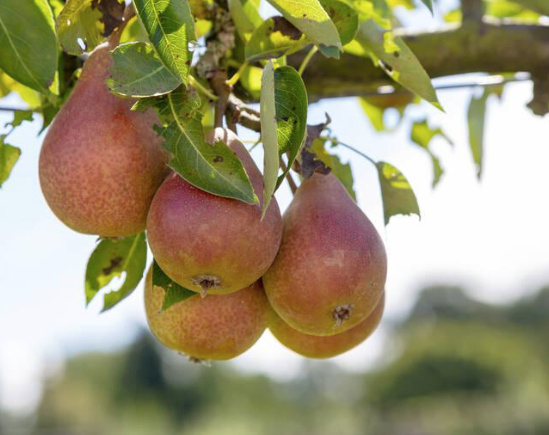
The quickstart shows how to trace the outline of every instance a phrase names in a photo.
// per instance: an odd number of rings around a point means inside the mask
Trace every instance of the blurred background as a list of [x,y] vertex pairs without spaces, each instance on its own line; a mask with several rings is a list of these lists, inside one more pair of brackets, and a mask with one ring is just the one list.
[[[322,122],[326,111],[332,119],[331,129],[342,142],[349,143],[374,158],[395,164],[408,178],[418,198],[423,218],[397,216],[384,228],[381,201],[375,168],[344,148],[337,153],[353,167],[358,204],[375,224],[386,243],[389,259],[386,314],[377,332],[358,348],[329,361],[306,360],[281,347],[268,331],[250,351],[233,361],[205,366],[189,363],[184,357],[162,348],[145,327],[142,287],[111,311],[100,315],[101,302],[98,298],[85,309],[84,270],[97,238],[76,234],[65,227],[50,213],[39,189],[37,165],[41,141],[39,118],[11,134],[9,142],[22,148],[23,155],[0,193],[0,434],[185,434],[189,435],[304,434],[462,435],[549,434],[549,230],[547,119],[536,117],[525,107],[533,95],[531,82],[508,84],[501,98],[489,97],[484,144],[485,160],[482,179],[478,182],[468,143],[467,108],[471,97],[482,90],[471,88],[439,91],[445,115],[425,103],[409,106],[401,122],[397,110],[387,110],[384,118],[391,131],[377,133],[355,99],[338,99],[311,105],[309,123]],[[445,171],[440,183],[432,190],[432,160],[410,140],[411,125],[427,116],[431,124],[442,128],[454,145],[437,136],[432,145]],[[425,28],[437,24],[424,7],[401,15],[406,26]],[[285,185],[276,195],[283,210],[292,199]],[[0,106],[23,107],[20,97],[10,95],[0,101]],[[458,2],[450,0],[438,3],[438,17],[452,9]],[[0,111],[0,132],[13,115]],[[258,146],[252,154],[260,165],[263,157]],[[255,139],[254,133],[241,130],[243,139]],[[452,78],[434,82],[438,85],[454,83]],[[458,81],[479,79],[461,76]]]

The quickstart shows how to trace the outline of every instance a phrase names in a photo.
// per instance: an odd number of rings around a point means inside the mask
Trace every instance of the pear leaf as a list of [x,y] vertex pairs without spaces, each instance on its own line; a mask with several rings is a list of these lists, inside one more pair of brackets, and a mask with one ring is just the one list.
[[263,22],[258,10],[258,6],[251,0],[228,0],[228,4],[229,10],[237,31],[243,41],[248,41],[251,35]]
[[264,150],[264,188],[262,218],[264,216],[276,189],[279,167],[279,159],[277,129],[277,122],[275,96],[275,73],[272,62],[270,60],[264,69],[262,79],[262,86],[260,103],[261,123],[261,131]]
[[120,239],[102,239],[91,255],[87,265],[85,277],[85,291],[87,304],[104,288],[115,278],[124,276],[123,284],[117,290],[104,294],[103,312],[111,308],[133,292],[141,280],[146,266],[147,248],[144,232],[136,235]]
[[21,150],[17,148],[5,143],[5,139],[6,135],[0,135],[0,188],[10,175],[21,154]]
[[258,199],[254,192],[249,178],[241,162],[237,156],[227,145],[220,141],[212,144],[206,142],[202,123],[201,101],[197,94],[180,87],[166,96],[146,99],[142,105],[138,105],[135,109],[140,109],[154,105],[167,126],[158,130],[165,140],[164,146],[171,155],[169,166],[191,184],[200,189],[215,195],[239,200],[251,204],[258,203]]
[[486,103],[489,93],[485,91],[481,96],[477,98],[473,95],[470,102],[467,115],[469,134],[469,143],[474,162],[477,170],[477,177],[480,179],[482,175],[484,147],[484,131],[485,125]]
[[396,36],[389,30],[384,29],[372,19],[361,23],[355,39],[365,50],[369,52],[375,65],[380,67],[396,82],[413,92],[420,97],[442,110],[435,90],[427,73],[415,55],[400,37]]
[[73,55],[79,55],[86,51],[90,51],[98,45],[117,27],[123,22],[123,16],[125,5],[122,0],[68,0],[57,18],[57,31],[60,43],[64,51]]
[[382,196],[383,204],[385,225],[387,225],[392,216],[401,214],[406,215],[417,214],[420,218],[420,211],[416,197],[408,181],[404,176],[397,168],[390,164],[385,162],[377,162],[376,166],[378,173]]
[[131,97],[146,97],[162,95],[172,91],[181,85],[181,81],[169,71],[158,57],[152,45],[144,42],[132,42],[120,45],[112,52],[114,63],[110,70],[111,76],[106,82],[112,92],[121,95]]
[[45,94],[50,94],[49,87],[53,83],[57,69],[58,61],[58,48],[53,13],[47,0],[1,0],[0,13],[0,68],[9,76],[18,82],[32,89]]
[[359,22],[358,19],[358,14],[354,8],[350,4],[343,0],[319,0],[322,6],[326,11],[334,23],[339,34],[342,46],[351,42],[354,38],[358,29]]
[[140,20],[147,32],[150,40],[162,61],[172,74],[187,85],[192,58],[192,53],[190,49],[190,43],[196,40],[194,21],[188,1],[144,0],[134,0],[135,9]]
[[245,49],[246,60],[253,61],[275,58],[298,51],[305,47],[309,42],[302,32],[292,25],[289,21],[282,17],[271,17],[261,24],[251,35]]
[[297,2],[294,0],[268,0],[269,3],[276,9],[290,22],[297,28],[304,33],[306,37],[316,45],[328,47],[334,47],[338,50],[343,49],[337,28],[318,0],[301,0]]
[[307,129],[308,96],[304,82],[298,72],[293,68],[289,66],[285,66],[276,69],[274,72],[275,88],[275,108],[277,128],[278,154],[287,153],[288,159],[287,168],[278,178],[275,190],[281,185],[287,172],[290,170],[304,143]]
[[198,294],[181,286],[172,280],[165,274],[156,261],[154,261],[152,267],[152,285],[160,287],[165,291],[164,299],[161,311],[165,311],[177,303],[178,303]]

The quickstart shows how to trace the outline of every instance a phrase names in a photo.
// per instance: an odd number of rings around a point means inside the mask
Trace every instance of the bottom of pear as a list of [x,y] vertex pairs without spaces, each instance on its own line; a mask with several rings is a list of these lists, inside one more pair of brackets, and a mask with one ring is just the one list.
[[350,304],[344,304],[346,305],[341,305],[337,307],[333,310],[332,314],[336,322],[333,327],[335,329],[339,327],[343,322],[344,321],[349,319],[353,310],[354,305]]
[[193,278],[193,284],[201,287],[200,294],[203,299],[208,294],[209,290],[214,289],[221,289],[221,279],[214,275],[200,275]]

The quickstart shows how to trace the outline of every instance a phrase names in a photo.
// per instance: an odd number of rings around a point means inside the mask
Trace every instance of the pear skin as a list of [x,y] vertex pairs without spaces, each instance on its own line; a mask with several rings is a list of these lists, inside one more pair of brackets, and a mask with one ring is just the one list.
[[315,336],[302,333],[293,328],[287,324],[277,315],[272,311],[269,320],[269,329],[278,341],[286,347],[301,355],[306,357],[319,359],[330,358],[341,354],[351,349],[364,342],[376,329],[379,324],[383,314],[385,298],[383,294],[381,299],[372,313],[364,320],[356,326],[339,334],[328,336]]
[[[273,198],[263,220],[261,220],[261,207],[256,204],[252,205],[236,200],[213,195],[195,187],[176,174],[172,174],[165,181],[156,194],[151,205],[147,224],[148,240],[155,259],[164,272],[173,280],[185,288],[205,294],[225,294],[247,287],[259,279],[273,262],[279,247],[282,235],[282,220],[277,202]],[[214,134],[230,147],[242,161],[261,204],[263,188],[262,175],[243,145],[230,130],[216,129]]]
[[302,182],[283,218],[283,240],[275,261],[262,278],[271,305],[280,317],[292,327],[303,333],[320,336],[329,336],[349,330],[367,318],[374,309],[383,294],[387,271],[387,260],[384,245],[376,229],[352,199],[334,174],[316,174]]
[[67,102],[59,112],[49,128],[41,150],[39,166],[40,183],[45,199],[56,216],[69,227],[78,232],[109,237],[122,237],[138,233],[145,229],[148,210],[154,194],[168,173],[167,155],[160,147],[161,140],[153,130],[153,126],[158,120],[153,112],[142,113],[130,111],[133,100],[116,97],[110,93],[105,82],[113,61],[107,43],[97,47],[86,60],[81,76]]
[[210,295],[203,299],[198,294],[171,306],[166,311],[161,311],[164,299],[165,291],[160,287],[152,286],[152,274],[150,269],[146,278],[145,293],[145,301],[146,315],[150,328],[159,341],[168,347],[183,353],[194,359],[205,360],[225,360],[233,358],[245,352],[258,340],[266,328],[268,311],[268,303],[259,281],[246,288],[228,295]]

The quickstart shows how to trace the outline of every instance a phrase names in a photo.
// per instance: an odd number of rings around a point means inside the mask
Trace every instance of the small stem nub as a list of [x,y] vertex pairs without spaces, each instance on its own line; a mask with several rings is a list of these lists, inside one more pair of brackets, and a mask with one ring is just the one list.
[[341,305],[335,308],[332,313],[334,318],[336,321],[335,325],[332,327],[335,329],[339,327],[343,322],[344,321],[349,319],[353,310],[353,305],[351,304],[344,304],[346,305]]

